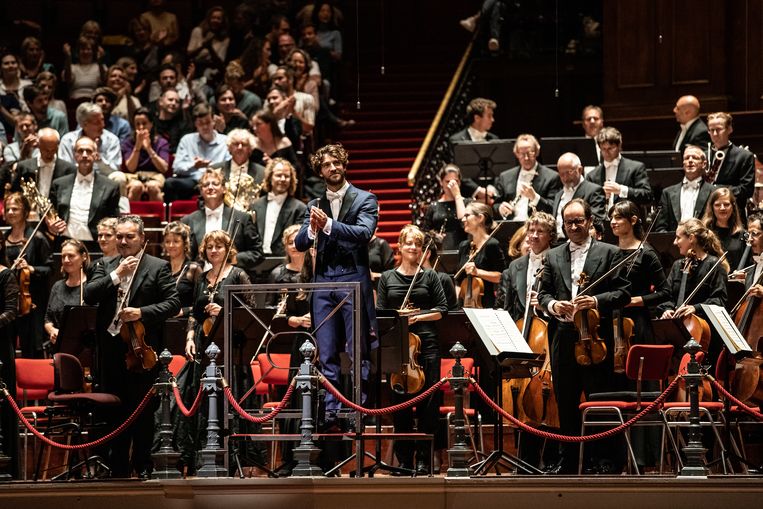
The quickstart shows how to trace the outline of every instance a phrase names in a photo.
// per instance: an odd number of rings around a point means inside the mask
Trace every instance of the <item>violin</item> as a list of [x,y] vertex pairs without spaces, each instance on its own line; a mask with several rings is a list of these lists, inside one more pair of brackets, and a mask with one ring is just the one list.
[[522,332],[532,351],[545,357],[543,366],[527,382],[522,395],[522,407],[528,423],[535,426],[544,426],[550,428],[559,428],[558,409],[555,394],[553,390],[552,374],[550,366],[550,351],[548,341],[548,331],[547,322],[539,317],[530,303],[532,292],[538,293],[544,268],[542,265],[535,274],[535,282],[528,296],[526,303],[525,316],[516,323]]
[[[146,343],[145,336],[145,328],[143,324],[140,320],[128,322],[122,322],[120,329],[120,337],[129,346],[125,355],[125,362],[128,370],[135,372],[148,371],[154,368],[158,360],[157,354],[150,345]],[[131,292],[135,276],[137,273],[144,255],[148,242],[146,242],[143,247],[138,256],[138,262],[134,271],[130,278],[128,285],[128,290],[123,296],[118,309],[118,315],[126,307],[129,296]]]
[[625,373],[625,365],[627,357],[631,344],[631,338],[633,337],[634,323],[630,317],[621,317],[621,311],[618,309],[613,312],[613,333],[614,353],[613,358],[614,366],[613,371],[616,373]]
[[[18,316],[24,316],[29,314],[36,306],[33,302],[30,289],[31,277],[31,269],[28,267],[18,269],[17,275],[19,288],[18,307]],[[23,257],[31,241],[34,237],[44,221],[40,220],[33,230],[23,246],[11,267],[11,270],[17,269],[19,264]],[[43,218],[50,210],[52,206],[49,203],[43,214]]]
[[[575,359],[578,364],[584,366],[601,363],[606,357],[607,353],[607,348],[603,340],[599,337],[598,332],[600,321],[600,315],[596,308],[577,311],[573,318],[575,326],[579,333],[579,338],[576,342],[575,347]],[[581,272],[578,282],[578,286],[581,292],[588,282],[588,276],[585,272]]]
[[[689,332],[693,339],[701,345],[702,351],[707,352],[710,343],[711,335],[710,327],[706,320],[705,320],[693,314],[683,318],[683,323]],[[704,281],[704,279],[697,285],[695,289],[688,297],[684,298],[686,290],[687,282],[691,272],[696,271],[699,261],[694,250],[688,249],[682,270],[681,280],[677,302],[679,308],[687,304],[696,293]],[[712,272],[712,269],[705,277],[709,276]],[[722,257],[719,262],[723,259]]]
[[[216,276],[214,283],[208,287],[209,293],[208,303],[212,304],[219,290],[219,287],[222,274],[229,259],[236,235],[241,225],[239,220],[236,221],[236,226],[231,237],[231,240],[221,267]],[[215,316],[208,316],[204,321],[202,325],[202,331],[207,338],[211,332],[215,322]]]
[[[460,285],[459,290],[460,295],[463,295],[463,307],[472,308],[482,308],[482,299],[485,287],[484,282],[481,278],[471,275],[467,275]],[[476,246],[472,242],[470,253],[470,261],[476,254]]]

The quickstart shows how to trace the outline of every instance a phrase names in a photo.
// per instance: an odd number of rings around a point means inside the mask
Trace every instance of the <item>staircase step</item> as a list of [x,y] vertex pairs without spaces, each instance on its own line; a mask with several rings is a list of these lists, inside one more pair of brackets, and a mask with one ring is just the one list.
[[381,178],[385,179],[390,178],[398,178],[407,177],[410,166],[406,167],[381,168],[369,169],[352,169],[348,170],[348,178],[353,181],[362,180],[372,178]]
[[378,224],[378,228],[381,230],[388,231],[391,229],[397,228],[399,234],[399,230],[411,222],[409,217],[409,220],[379,221]]
[[352,163],[354,168],[362,169],[381,168],[391,168],[410,167],[413,163],[415,159],[414,155],[409,157],[393,157],[381,159],[355,159]]
[[380,212],[380,220],[384,221],[401,220],[405,220],[410,221],[411,217],[411,211],[404,209],[400,210],[382,209]]
[[418,146],[403,147],[395,146],[388,146],[385,148],[380,147],[376,148],[356,148],[351,151],[351,156],[354,158],[370,159],[371,158],[400,157],[409,156],[415,158],[419,150]]
[[411,192],[409,188],[405,187],[406,188],[401,187],[392,189],[368,187],[360,185],[358,186],[374,194],[381,199],[394,199],[399,200],[406,199],[410,202],[410,196]]
[[411,199],[380,199],[379,202],[380,207],[392,207],[394,206],[399,207],[403,207],[408,208],[411,203]]
[[343,133],[343,139],[363,139],[385,137],[399,137],[406,136],[415,137],[420,139],[419,143],[426,136],[427,129],[423,128],[403,128],[399,129],[387,129],[377,130],[373,129],[357,130],[348,130]]
[[371,149],[375,147],[387,148],[388,147],[415,147],[417,151],[421,147],[422,140],[417,137],[385,138],[380,138],[376,139],[350,139],[342,140],[343,145],[349,150],[351,159],[350,163],[351,167],[353,163],[352,159],[355,149]]
[[354,184],[363,189],[373,189],[377,190],[386,189],[403,189],[407,192],[410,192],[407,187],[407,180],[404,176],[403,178],[390,178],[368,179],[353,179]]

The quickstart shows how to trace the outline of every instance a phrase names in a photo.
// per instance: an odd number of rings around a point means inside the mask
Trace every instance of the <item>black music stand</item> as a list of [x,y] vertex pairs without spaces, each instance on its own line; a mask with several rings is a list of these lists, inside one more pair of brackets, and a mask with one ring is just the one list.
[[470,178],[477,180],[481,185],[486,186],[493,183],[494,179],[502,172],[517,165],[517,161],[513,152],[514,140],[492,140],[483,142],[465,141],[454,142],[454,163],[460,168],[463,179]]
[[[495,394],[496,403],[502,407],[502,379],[531,378],[533,368],[541,368],[544,362],[543,358],[530,350],[529,346],[507,311],[503,310],[465,308],[464,311],[469,322],[474,329],[482,345],[492,359],[496,373],[501,375],[496,377]],[[495,424],[497,430],[494,434],[494,450],[483,460],[472,466],[476,475],[484,475],[495,467],[497,474],[499,465],[529,474],[544,474],[541,470],[514,455],[507,453],[503,448],[503,418],[497,414]]]
[[648,150],[644,151],[623,151],[622,156],[644,163],[647,169],[672,168],[681,166],[682,160],[681,153],[673,150]]
[[72,306],[65,306],[57,341],[57,352],[73,355],[78,358],[83,368],[91,368],[92,372],[98,373],[98,356],[94,354],[96,347],[95,335],[97,307],[84,305],[76,305]]
[[568,151],[578,155],[583,166],[599,166],[599,162],[596,147],[596,143],[593,138],[579,137],[543,137],[540,141],[542,150],[539,156],[540,161],[546,166],[551,166],[555,167],[560,156]]

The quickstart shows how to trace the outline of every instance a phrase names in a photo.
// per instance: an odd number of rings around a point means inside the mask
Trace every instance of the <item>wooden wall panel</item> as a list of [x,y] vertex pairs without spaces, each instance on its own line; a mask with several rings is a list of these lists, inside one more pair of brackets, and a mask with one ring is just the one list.
[[656,36],[656,28],[654,24],[655,14],[655,5],[653,0],[635,0],[628,2],[617,2],[617,32],[616,48],[617,82],[618,88],[639,88],[655,86],[657,67],[655,46]]

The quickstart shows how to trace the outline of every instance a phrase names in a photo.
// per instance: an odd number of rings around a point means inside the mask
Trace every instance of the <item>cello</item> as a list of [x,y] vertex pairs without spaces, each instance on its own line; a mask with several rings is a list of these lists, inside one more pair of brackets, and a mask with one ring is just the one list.
[[[120,337],[129,346],[125,355],[125,362],[128,370],[135,372],[148,371],[154,368],[157,362],[158,358],[156,353],[150,345],[145,342],[145,328],[143,324],[140,320],[126,322],[122,322],[120,326]],[[124,293],[118,307],[117,316],[125,309],[132,290],[132,286],[144,255],[148,242],[147,240],[138,255],[138,262],[131,276],[127,285],[128,290]],[[117,318],[114,325],[118,325],[121,319]]]
[[[763,272],[746,291],[731,311],[735,324],[748,343],[753,352],[752,358],[757,361],[763,361],[763,354],[760,339],[763,334],[763,298],[751,295],[751,291],[754,286],[763,283]],[[742,401],[750,401],[760,404],[763,400],[763,366],[744,363],[738,363],[734,369],[732,387],[735,396]]]
[[517,322],[517,326],[521,330],[531,349],[535,353],[544,355],[544,365],[526,383],[522,397],[522,408],[529,424],[536,426],[544,426],[550,428],[559,428],[558,409],[552,381],[552,374],[550,366],[550,351],[548,341],[548,331],[547,322],[538,316],[530,303],[534,291],[536,295],[539,289],[544,268],[540,266],[535,276],[535,283],[528,295],[524,317]]

